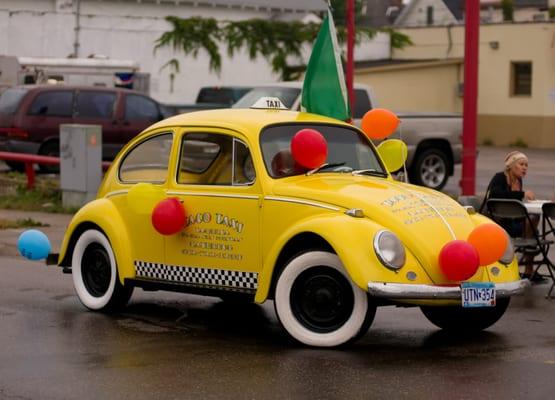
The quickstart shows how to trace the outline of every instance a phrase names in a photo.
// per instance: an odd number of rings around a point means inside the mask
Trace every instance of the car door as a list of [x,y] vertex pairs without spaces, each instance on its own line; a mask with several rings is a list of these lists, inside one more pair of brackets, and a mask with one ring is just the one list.
[[[68,124],[72,123],[74,91],[68,89],[51,90],[37,91],[36,96],[32,99],[26,114],[22,119],[21,129],[29,133],[29,139],[40,144],[50,140],[56,143],[57,148],[59,141],[59,128],[60,124]],[[48,155],[59,153],[59,149],[55,152],[49,152]],[[46,154],[40,148],[38,154]]]
[[136,201],[129,193],[139,184],[151,184],[153,190],[159,191],[163,199],[169,175],[170,156],[173,142],[173,134],[171,130],[163,129],[150,135],[127,151],[120,162],[118,168],[118,183],[108,197],[113,202],[126,226],[129,239],[129,243],[135,267],[149,263],[164,264],[164,237],[155,230],[151,221],[153,204],[148,201]]
[[117,98],[117,94],[115,91],[79,89],[76,94],[76,102],[74,118],[74,123],[81,124],[89,124],[100,125],[102,128],[102,158],[106,160],[112,160],[123,145],[119,137],[118,127],[115,117]]
[[173,278],[185,284],[200,287],[254,293],[256,289],[261,266],[259,245],[260,229],[259,225],[261,196],[261,189],[256,177],[249,148],[246,142],[240,138],[227,132],[207,129],[189,129],[183,135],[180,143],[175,187],[167,192],[167,196],[175,196],[183,202],[188,217],[186,227],[181,233],[166,238],[166,257],[168,268],[175,268]]

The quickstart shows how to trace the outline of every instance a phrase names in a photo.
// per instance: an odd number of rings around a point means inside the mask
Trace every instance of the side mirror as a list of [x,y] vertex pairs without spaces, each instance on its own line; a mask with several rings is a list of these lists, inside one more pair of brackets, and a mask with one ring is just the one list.
[[399,170],[404,164],[407,158],[408,152],[407,145],[402,141],[398,139],[390,139],[384,141],[380,143],[377,147],[378,152],[387,169],[390,173]]

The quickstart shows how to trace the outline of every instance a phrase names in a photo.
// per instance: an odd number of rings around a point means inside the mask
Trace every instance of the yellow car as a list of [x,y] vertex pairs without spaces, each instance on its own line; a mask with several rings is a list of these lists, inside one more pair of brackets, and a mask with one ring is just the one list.
[[[505,312],[511,295],[521,292],[527,284],[519,276],[512,248],[509,244],[500,260],[478,268],[464,283],[447,278],[439,266],[438,257],[443,246],[456,239],[465,240],[476,226],[492,222],[439,192],[394,180],[372,143],[360,129],[346,123],[317,115],[277,109],[227,109],[182,114],[157,123],[126,144],[106,174],[96,200],[85,205],[74,216],[65,235],[57,263],[72,273],[78,299],[90,310],[113,311],[127,304],[134,287],[206,294],[228,299],[242,296],[259,304],[272,299],[280,322],[291,337],[309,346],[337,346],[365,335],[379,305],[419,306],[430,321],[443,329],[485,329],[497,321]],[[329,146],[326,163],[309,171],[297,164],[290,151],[292,136],[307,127],[321,133]],[[181,230],[162,234],[153,222],[158,201],[174,197],[187,214]]]

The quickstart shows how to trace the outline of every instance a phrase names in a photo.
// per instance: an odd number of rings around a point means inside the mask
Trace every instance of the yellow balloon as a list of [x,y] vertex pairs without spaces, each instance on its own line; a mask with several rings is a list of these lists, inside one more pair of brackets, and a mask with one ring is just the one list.
[[148,215],[151,214],[156,204],[165,198],[165,192],[159,187],[149,183],[138,183],[130,189],[127,195],[127,201],[129,206],[135,213]]
[[393,172],[399,170],[404,164],[407,158],[408,151],[407,146],[404,142],[398,139],[390,139],[386,140],[379,144],[377,148],[381,158],[389,172]]

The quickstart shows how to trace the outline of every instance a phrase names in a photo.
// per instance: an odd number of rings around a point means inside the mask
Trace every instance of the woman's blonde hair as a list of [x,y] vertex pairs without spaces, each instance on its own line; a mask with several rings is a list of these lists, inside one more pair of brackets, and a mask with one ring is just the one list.
[[528,160],[527,156],[523,153],[519,151],[514,151],[509,153],[508,153],[505,159],[505,170],[509,170],[516,162],[520,160],[524,160],[528,161]]

